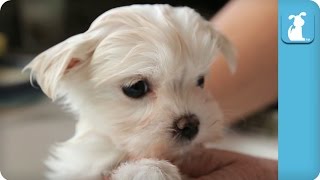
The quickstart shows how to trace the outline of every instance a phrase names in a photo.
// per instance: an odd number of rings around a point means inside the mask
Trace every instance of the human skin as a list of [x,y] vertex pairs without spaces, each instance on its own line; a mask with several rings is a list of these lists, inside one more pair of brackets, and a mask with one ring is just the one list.
[[211,20],[215,27],[225,35],[234,44],[237,54],[237,59],[238,65],[235,73],[231,74],[222,56],[218,56],[212,67],[212,71],[206,80],[206,89],[210,91],[214,96],[224,112],[227,124],[231,124],[240,120],[248,115],[260,110],[277,101],[277,96],[278,84],[277,80],[278,74],[278,69],[277,30],[277,0],[235,0],[230,2]]
[[259,158],[237,153],[220,150],[212,149],[197,148],[185,157],[187,157],[181,164],[180,168],[181,172],[191,178],[191,180],[256,180],[272,180],[277,179],[277,161]]

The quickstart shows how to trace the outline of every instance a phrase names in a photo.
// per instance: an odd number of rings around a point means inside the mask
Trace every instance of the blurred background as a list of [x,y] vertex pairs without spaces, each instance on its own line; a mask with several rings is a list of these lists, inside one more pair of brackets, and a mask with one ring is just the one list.
[[[72,136],[75,122],[72,116],[64,111],[58,106],[45,97],[35,83],[35,87],[31,87],[28,73],[21,73],[21,69],[39,53],[71,36],[85,31],[93,20],[105,11],[115,7],[133,4],[141,4],[166,3],[175,6],[188,6],[195,9],[206,18],[210,19],[217,11],[225,5],[226,0],[217,0],[209,2],[201,1],[136,1],[112,0],[12,0],[5,3],[0,12],[0,170],[7,180],[30,179],[36,180],[44,179],[43,174],[46,170],[43,161],[47,156],[49,148],[53,143],[63,141]],[[277,106],[275,105],[247,118],[243,122],[232,127],[224,140],[213,146],[219,148],[228,149],[257,156],[277,159]]]

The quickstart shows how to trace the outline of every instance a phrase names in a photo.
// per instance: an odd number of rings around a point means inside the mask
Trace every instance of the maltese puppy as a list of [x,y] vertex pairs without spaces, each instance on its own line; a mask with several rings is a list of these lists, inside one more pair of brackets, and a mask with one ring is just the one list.
[[26,68],[31,70],[31,74],[37,81],[44,93],[53,100],[59,99],[76,115],[78,120],[74,137],[65,142],[57,144],[51,151],[51,157],[45,162],[50,170],[46,177],[56,180],[100,180],[104,177],[114,180],[144,179],[149,180],[178,180],[183,178],[177,167],[173,163],[178,159],[182,159],[184,154],[195,146],[214,139],[220,134],[223,116],[215,100],[203,89],[206,75],[210,69],[214,56],[221,51],[225,56],[231,69],[234,70],[235,66],[233,51],[228,40],[213,28],[210,23],[193,10],[186,7],[179,7],[175,8],[168,5],[133,5],[113,9],[103,14],[94,21],[86,32],[72,37],[38,55]]

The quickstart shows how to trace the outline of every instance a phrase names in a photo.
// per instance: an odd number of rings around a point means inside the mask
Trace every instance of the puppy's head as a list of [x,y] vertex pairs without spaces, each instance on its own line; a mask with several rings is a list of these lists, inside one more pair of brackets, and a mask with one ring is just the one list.
[[208,72],[213,61],[213,57],[220,51],[225,54],[232,71],[236,65],[233,58],[233,52],[228,42],[224,37],[211,27],[210,23],[201,18],[199,14],[187,7],[175,8],[165,5],[137,5],[114,9],[105,13],[94,21],[87,32],[73,37],[44,52],[34,59],[26,68],[30,69],[45,93],[53,99],[62,97],[72,110],[79,115],[80,120],[77,130],[78,135],[87,131],[96,131],[110,137],[116,146],[134,158],[143,157],[172,158],[168,155],[175,155],[183,151],[192,145],[203,142],[207,137],[216,137],[221,129],[222,117],[221,111],[212,97],[204,91],[205,77]]

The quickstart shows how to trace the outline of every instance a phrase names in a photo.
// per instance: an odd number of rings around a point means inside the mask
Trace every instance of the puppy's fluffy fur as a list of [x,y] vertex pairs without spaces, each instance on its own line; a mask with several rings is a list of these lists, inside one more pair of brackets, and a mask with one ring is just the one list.
[[[51,171],[47,174],[49,179],[64,180],[97,180],[102,178],[102,173],[113,179],[160,179],[181,179],[178,169],[169,161],[180,157],[194,145],[213,139],[221,131],[222,114],[218,106],[212,97],[201,88],[197,86],[197,79],[208,72],[212,63],[214,55],[220,51],[224,53],[232,70],[235,66],[232,50],[228,41],[197,13],[192,9],[185,7],[174,8],[167,5],[134,5],[110,10],[97,18],[86,32],[72,37],[40,54],[27,67],[38,82],[44,92],[53,100],[60,99],[78,118],[75,135],[67,141],[56,145],[52,151],[52,156],[45,162]],[[172,135],[174,120],[187,113],[195,114],[199,120],[199,131],[194,139],[183,141]],[[142,79],[147,80],[150,86],[150,91],[142,98],[134,99],[126,96],[121,89]]]

